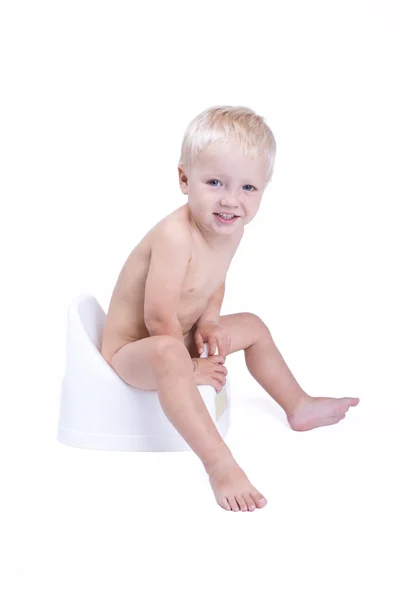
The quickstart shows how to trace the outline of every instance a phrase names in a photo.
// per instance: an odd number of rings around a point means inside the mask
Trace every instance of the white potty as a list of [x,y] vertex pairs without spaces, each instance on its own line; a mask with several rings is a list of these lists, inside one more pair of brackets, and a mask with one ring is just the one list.
[[[100,352],[101,342],[106,315],[95,297],[88,295],[81,295],[69,306],[67,324],[66,369],[64,379],[63,377],[57,439],[60,443],[81,448],[105,450],[140,451],[184,451],[192,449],[168,420],[161,407],[157,391],[141,390],[125,383],[103,358]],[[199,385],[198,388],[205,404],[220,434],[224,439],[229,427],[229,381],[227,376],[226,384],[217,395],[213,386]],[[208,357],[207,342],[201,357]]]

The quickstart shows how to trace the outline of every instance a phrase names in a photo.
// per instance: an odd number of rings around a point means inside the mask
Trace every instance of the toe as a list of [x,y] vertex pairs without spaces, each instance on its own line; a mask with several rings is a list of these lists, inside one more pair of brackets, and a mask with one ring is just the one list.
[[349,410],[350,406],[349,399],[347,398],[341,398],[336,404],[333,411],[334,416],[339,420],[342,416],[344,414]]
[[357,406],[360,401],[360,399],[359,398],[351,397],[345,397],[341,398],[342,401],[346,406],[347,411],[351,406]]
[[357,406],[360,400],[358,399],[360,398],[344,398],[342,399],[343,403],[341,409],[345,412],[346,412],[352,407],[353,407]]
[[257,508],[261,508],[265,506],[267,503],[266,499],[259,493],[259,492],[255,491],[251,493],[251,495],[254,500],[255,504]]
[[239,511],[239,507],[234,496],[228,496],[227,498],[231,507],[232,511],[236,511],[235,512]]
[[236,499],[239,506],[242,512],[248,511],[247,510],[247,505],[243,497],[240,496],[236,496]]
[[249,511],[252,511],[256,509],[255,503],[253,499],[251,498],[250,494],[244,494],[243,497],[246,502],[247,506]]
[[226,497],[222,497],[219,502],[220,506],[226,510],[231,511],[231,508],[229,503]]

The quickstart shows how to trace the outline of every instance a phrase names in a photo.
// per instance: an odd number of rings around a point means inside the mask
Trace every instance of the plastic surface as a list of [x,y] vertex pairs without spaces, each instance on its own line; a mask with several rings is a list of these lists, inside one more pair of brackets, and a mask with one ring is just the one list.
[[[140,451],[188,451],[190,447],[165,416],[160,404],[157,391],[140,390],[125,383],[99,353],[106,314],[94,296],[81,295],[69,306],[67,321],[66,369],[62,384],[57,439],[60,443],[81,448],[105,450]],[[228,376],[224,387],[218,395],[212,386],[199,384],[198,388],[205,404],[223,439],[229,429],[229,381]],[[208,357],[208,348],[206,342],[201,357]]]

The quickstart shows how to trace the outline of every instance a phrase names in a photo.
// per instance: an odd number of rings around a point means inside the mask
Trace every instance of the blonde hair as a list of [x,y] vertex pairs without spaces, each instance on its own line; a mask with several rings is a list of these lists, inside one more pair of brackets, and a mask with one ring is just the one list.
[[276,142],[273,134],[263,118],[247,107],[222,105],[210,107],[202,112],[191,121],[185,131],[182,143],[179,164],[183,165],[184,171],[188,174],[200,152],[208,146],[214,143],[224,144],[232,139],[240,151],[249,156],[264,156],[268,162],[268,169],[266,175],[266,184],[271,180],[275,160],[276,148]]

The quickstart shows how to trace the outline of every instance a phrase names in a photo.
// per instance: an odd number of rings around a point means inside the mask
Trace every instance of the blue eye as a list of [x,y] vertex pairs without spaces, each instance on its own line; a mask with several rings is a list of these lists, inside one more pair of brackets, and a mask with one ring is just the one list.
[[[219,180],[215,179],[211,180],[210,179],[207,183],[209,184],[213,182],[220,182]],[[253,186],[249,184],[247,184],[243,187],[250,187],[254,189],[254,190],[257,189]],[[215,187],[217,186],[213,186],[211,187]],[[247,190],[245,191],[249,191],[251,190]]]

